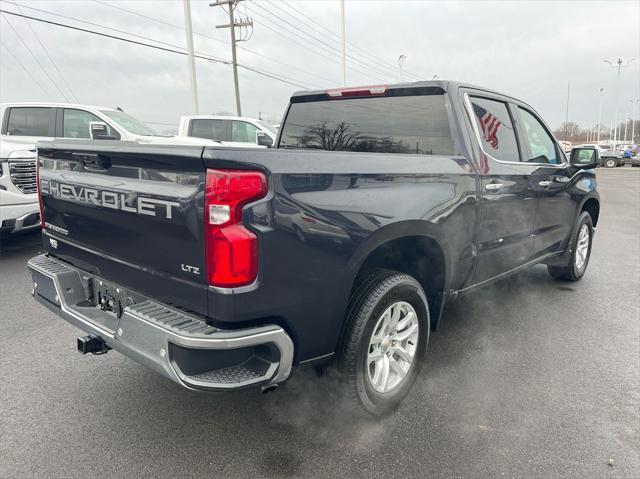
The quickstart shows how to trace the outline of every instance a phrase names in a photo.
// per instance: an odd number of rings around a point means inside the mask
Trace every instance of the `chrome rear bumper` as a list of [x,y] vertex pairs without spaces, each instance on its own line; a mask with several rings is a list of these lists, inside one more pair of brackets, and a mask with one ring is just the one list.
[[228,390],[257,385],[272,385],[282,382],[290,375],[293,359],[293,342],[280,326],[270,325],[238,330],[220,330],[206,323],[202,319],[134,294],[135,303],[125,305],[119,318],[113,313],[101,310],[91,299],[94,283],[102,280],[45,254],[30,259],[27,266],[33,277],[33,297],[70,323],[89,334],[100,338],[110,347],[190,389],[213,390]]

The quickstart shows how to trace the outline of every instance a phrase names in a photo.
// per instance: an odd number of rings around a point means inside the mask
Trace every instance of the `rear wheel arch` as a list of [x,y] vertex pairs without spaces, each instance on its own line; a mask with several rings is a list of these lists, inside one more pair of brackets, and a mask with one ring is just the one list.
[[432,329],[438,323],[444,297],[442,293],[447,290],[450,268],[450,260],[441,231],[436,225],[422,221],[408,221],[391,225],[377,231],[364,241],[352,256],[340,288],[343,295],[336,305],[334,316],[341,326],[339,340],[343,333],[345,316],[351,295],[359,276],[365,271],[371,269],[386,269],[405,273],[416,278],[426,292],[429,305]]

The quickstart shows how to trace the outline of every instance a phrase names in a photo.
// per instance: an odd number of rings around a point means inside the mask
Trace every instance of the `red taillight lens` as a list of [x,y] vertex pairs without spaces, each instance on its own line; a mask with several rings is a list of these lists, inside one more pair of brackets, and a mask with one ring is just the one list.
[[207,170],[205,193],[205,223],[207,272],[208,284],[220,287],[235,287],[250,284],[256,279],[258,268],[258,244],[256,235],[241,224],[243,206],[265,196],[268,190],[266,177],[262,172],[234,170]]
[[36,184],[38,197],[40,216],[40,221],[41,229],[45,229],[44,216],[44,212],[42,196],[40,182],[40,173],[39,175],[40,167],[40,161],[36,156]]

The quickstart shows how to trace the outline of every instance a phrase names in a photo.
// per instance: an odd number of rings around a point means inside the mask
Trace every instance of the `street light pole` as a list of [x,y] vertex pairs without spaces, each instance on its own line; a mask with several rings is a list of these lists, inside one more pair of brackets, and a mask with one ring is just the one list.
[[600,141],[601,118],[602,112],[602,100],[604,88],[600,88],[599,93],[600,91],[599,106],[598,121],[597,140],[598,145]]
[[631,143],[635,144],[634,140],[635,138],[635,124],[637,117],[636,108],[638,104],[639,102],[640,104],[640,99],[636,99],[635,101],[632,101],[634,105],[633,106],[633,117],[632,122]]
[[619,102],[620,88],[621,68],[629,65],[634,59],[629,60],[623,66],[623,60],[619,57],[616,62],[612,62],[608,60],[602,60],[611,66],[617,68],[617,75],[616,96],[615,103],[616,101],[615,114],[614,141],[614,144],[617,143],[619,134]]
[[564,140],[567,141],[567,136],[568,130],[567,132],[569,114],[569,110],[570,90],[570,80],[568,81],[567,96],[566,108],[565,127],[565,136]]
[[346,78],[346,39],[345,16],[345,0],[340,0],[340,15],[341,25],[342,47],[342,70],[343,86],[346,86],[347,81]]

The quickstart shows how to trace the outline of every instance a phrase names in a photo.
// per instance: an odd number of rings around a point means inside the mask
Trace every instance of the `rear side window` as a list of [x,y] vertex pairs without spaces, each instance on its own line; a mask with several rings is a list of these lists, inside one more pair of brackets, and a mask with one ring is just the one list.
[[7,126],[7,134],[15,136],[28,136],[51,137],[50,130],[53,123],[52,118],[53,110],[50,108],[30,107],[24,108],[10,108]]
[[235,142],[256,143],[256,134],[258,129],[253,125],[249,123],[242,121],[232,121],[231,137],[231,141]]
[[516,162],[520,162],[520,157],[515,132],[511,118],[505,103],[499,101],[476,97],[470,97],[473,113],[474,120],[478,129],[483,150],[496,159],[501,161]]
[[529,148],[529,157],[527,161],[533,163],[541,163],[558,164],[559,162],[555,143],[550,135],[546,130],[539,120],[528,111],[518,107],[523,122],[526,138]]
[[225,124],[225,120],[209,119],[193,119],[190,136],[201,138],[223,141],[226,141]]
[[417,95],[411,96],[376,97],[305,102],[291,104],[282,131],[279,148],[301,148],[342,151],[436,155],[454,155],[455,150],[451,134],[448,115],[443,95]]
[[[66,138],[77,138],[90,139],[90,122],[100,122],[104,123],[102,119],[91,113],[86,111],[75,109],[64,109],[63,120],[63,136]],[[108,134],[112,136],[119,135],[111,129],[111,127],[107,125]]]

